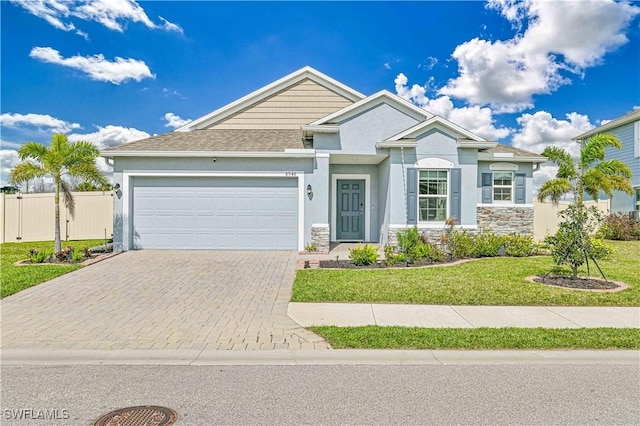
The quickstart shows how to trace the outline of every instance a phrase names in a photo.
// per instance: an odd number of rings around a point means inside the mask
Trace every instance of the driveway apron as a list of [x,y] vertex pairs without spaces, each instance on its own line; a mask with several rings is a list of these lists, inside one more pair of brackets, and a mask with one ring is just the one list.
[[296,270],[297,253],[281,251],[176,251],[143,250],[128,252],[25,290],[0,302],[2,319],[1,344],[3,349],[10,348],[53,350],[60,349],[210,349],[231,350],[260,349],[325,349],[329,347],[322,338],[303,328],[287,316],[287,307]]

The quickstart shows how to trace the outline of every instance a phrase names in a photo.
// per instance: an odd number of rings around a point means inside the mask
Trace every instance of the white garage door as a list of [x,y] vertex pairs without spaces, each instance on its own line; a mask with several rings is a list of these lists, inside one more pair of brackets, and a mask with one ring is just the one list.
[[133,182],[133,243],[135,248],[152,249],[280,249],[297,250],[298,204],[297,180],[284,178],[192,177],[134,177]]

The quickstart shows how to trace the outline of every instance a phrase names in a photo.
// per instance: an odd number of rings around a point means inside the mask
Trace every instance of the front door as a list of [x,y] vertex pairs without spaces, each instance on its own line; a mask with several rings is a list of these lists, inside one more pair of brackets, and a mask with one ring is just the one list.
[[365,185],[363,180],[337,180],[337,230],[336,239],[342,241],[364,241],[365,204],[364,195],[364,189]]

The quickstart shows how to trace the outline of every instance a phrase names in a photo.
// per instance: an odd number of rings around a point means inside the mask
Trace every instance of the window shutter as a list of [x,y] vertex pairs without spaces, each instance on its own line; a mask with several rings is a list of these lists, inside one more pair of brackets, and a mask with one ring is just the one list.
[[493,173],[482,173],[482,204],[491,204],[493,199],[493,190],[492,185]]
[[451,169],[450,175],[451,183],[450,211],[450,215],[454,217],[457,225],[461,224],[461,191],[462,187],[461,182],[461,168]]
[[525,204],[526,198],[526,183],[525,174],[515,173],[515,204]]
[[407,224],[412,225],[417,224],[417,192],[418,182],[417,169],[413,168],[409,168],[407,171]]

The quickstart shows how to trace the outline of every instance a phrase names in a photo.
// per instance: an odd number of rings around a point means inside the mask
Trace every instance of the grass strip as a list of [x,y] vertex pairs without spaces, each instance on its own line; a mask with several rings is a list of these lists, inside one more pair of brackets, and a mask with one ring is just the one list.
[[428,328],[385,326],[342,327],[330,326],[317,326],[308,328],[323,337],[336,349],[462,349],[466,350],[481,349],[640,349],[640,329],[600,328],[560,329],[532,328]]

